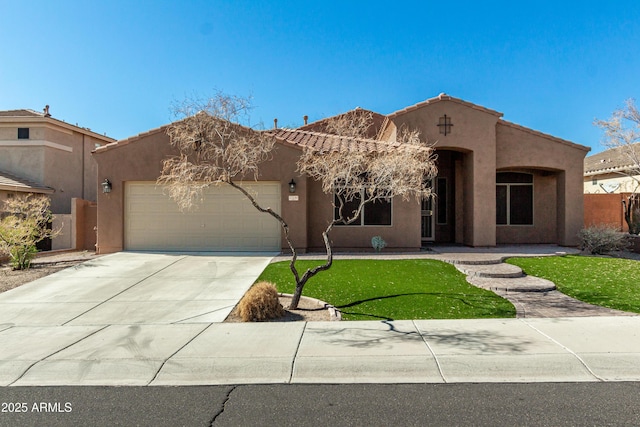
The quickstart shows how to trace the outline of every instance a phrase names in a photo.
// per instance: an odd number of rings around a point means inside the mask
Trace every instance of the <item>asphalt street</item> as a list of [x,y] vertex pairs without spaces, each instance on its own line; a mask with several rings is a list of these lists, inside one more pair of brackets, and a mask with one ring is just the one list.
[[[0,426],[153,426],[317,426],[331,425],[358,426],[640,426],[640,382],[617,382],[612,383],[405,384],[267,385],[165,387],[14,387],[0,388]],[[17,407],[26,408],[25,412],[16,412]]]

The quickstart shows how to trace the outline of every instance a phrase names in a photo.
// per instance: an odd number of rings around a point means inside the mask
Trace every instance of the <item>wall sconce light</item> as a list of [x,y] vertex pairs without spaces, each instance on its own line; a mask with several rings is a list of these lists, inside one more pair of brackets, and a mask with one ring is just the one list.
[[101,183],[102,187],[103,193],[110,193],[112,189],[112,184],[106,177],[105,180]]
[[292,178],[290,182],[289,183],[289,192],[291,193],[295,193],[296,189],[296,183],[293,178]]

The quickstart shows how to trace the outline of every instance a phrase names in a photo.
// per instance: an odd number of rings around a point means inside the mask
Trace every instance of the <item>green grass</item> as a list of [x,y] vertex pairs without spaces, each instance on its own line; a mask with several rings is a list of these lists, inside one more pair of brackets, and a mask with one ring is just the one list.
[[[336,260],[330,269],[320,273],[309,280],[303,291],[303,295],[319,299],[335,306],[341,311],[345,320],[447,319],[492,318],[515,317],[515,309],[511,303],[492,292],[475,287],[467,283],[463,274],[459,272],[451,265],[440,261],[423,259],[403,260]],[[258,280],[265,280],[275,283],[280,292],[293,293],[295,287],[292,273],[289,269],[289,262],[280,262],[269,265]],[[321,264],[321,261],[298,261],[297,266],[301,274],[309,267]]]
[[510,258],[507,262],[521,267],[526,274],[544,278],[554,282],[560,292],[582,301],[601,306],[631,312],[640,313],[640,265],[638,261],[624,259],[581,256],[566,256],[558,257]]

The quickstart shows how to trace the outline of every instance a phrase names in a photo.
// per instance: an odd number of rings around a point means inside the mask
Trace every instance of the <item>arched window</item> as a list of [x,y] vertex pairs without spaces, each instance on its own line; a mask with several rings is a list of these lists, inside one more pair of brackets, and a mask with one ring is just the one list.
[[496,175],[496,225],[533,225],[533,175],[528,173],[510,172],[498,172]]

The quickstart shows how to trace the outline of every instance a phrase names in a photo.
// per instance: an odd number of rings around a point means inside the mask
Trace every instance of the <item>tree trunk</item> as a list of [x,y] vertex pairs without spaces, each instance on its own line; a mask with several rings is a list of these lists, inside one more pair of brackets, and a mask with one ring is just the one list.
[[332,221],[327,228],[322,234],[325,245],[327,255],[327,259],[324,264],[317,266],[312,269],[307,269],[303,276],[300,278],[295,267],[295,257],[291,260],[290,267],[296,279],[296,287],[289,309],[297,309],[302,293],[304,287],[308,280],[321,271],[327,270],[331,267],[333,259],[332,247],[329,238],[329,233],[337,221]]
[[625,213],[625,220],[627,223],[630,234],[636,235],[640,234],[640,194],[632,194],[628,199],[628,201],[623,201]]

